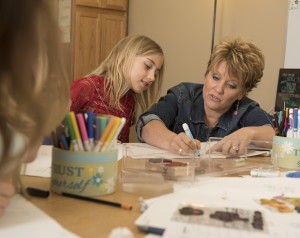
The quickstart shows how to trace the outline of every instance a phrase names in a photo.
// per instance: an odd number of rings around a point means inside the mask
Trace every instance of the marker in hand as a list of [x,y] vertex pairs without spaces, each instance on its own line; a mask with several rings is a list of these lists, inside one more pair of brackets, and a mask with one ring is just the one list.
[[[187,136],[194,141],[194,138],[187,124],[185,123],[183,123],[182,126]],[[200,156],[200,152],[198,149],[195,154],[196,156]]]

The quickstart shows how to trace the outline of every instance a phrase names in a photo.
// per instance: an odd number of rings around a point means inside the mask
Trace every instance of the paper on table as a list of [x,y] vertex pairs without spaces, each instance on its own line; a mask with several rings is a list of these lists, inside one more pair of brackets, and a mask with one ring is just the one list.
[[[175,154],[166,150],[161,149],[157,147],[144,143],[126,143],[128,144],[124,144],[123,156],[129,156],[134,159],[139,159],[158,158],[174,158]],[[180,157],[183,157],[181,154]]]
[[[151,157],[152,158],[174,158],[174,153],[159,148],[145,143],[127,143],[129,144],[125,144],[124,143],[125,149],[127,149],[127,155],[134,159],[146,159]],[[200,158],[208,158],[209,154],[207,153],[209,144],[210,143],[204,142],[201,143]],[[247,154],[248,157],[252,156],[265,155],[269,155],[269,153],[265,151],[252,151],[248,153]],[[211,154],[211,158],[226,158],[229,156],[219,153],[214,153],[216,154]],[[182,158],[185,156],[181,155],[179,156]],[[245,155],[241,155],[241,157],[245,157]],[[189,157],[188,154],[187,157]]]
[[[258,203],[259,198],[268,198],[284,194],[287,197],[300,197],[300,179],[282,178],[212,178],[208,180],[203,180],[198,182],[193,186],[175,193],[155,198],[149,200],[150,206],[134,223],[139,227],[143,227],[148,226],[160,228],[166,228],[165,237],[170,237],[174,238],[186,235],[185,237],[193,237],[192,234],[198,235],[202,233],[203,237],[216,237],[216,232],[222,233],[222,237],[270,237],[280,237],[285,232],[291,236],[284,237],[300,237],[300,223],[299,214],[295,213],[283,214],[273,212]],[[223,207],[235,207],[247,209],[257,209],[263,211],[266,215],[268,234],[264,234],[249,232],[240,233],[236,234],[236,232],[231,230],[222,231],[213,227],[207,227],[202,231],[199,225],[194,225],[175,222],[170,219],[181,202],[200,204]],[[181,233],[186,229],[191,236]]]
[[24,238],[40,237],[47,238],[75,238],[80,237],[65,229],[58,223],[19,194],[17,194],[10,200],[10,205],[6,211],[3,217],[0,218],[0,237],[11,238],[21,237]]
[[25,165],[25,169],[23,173],[23,175],[35,176],[46,177],[50,177],[51,175],[51,171],[52,151],[52,145],[42,145],[39,149],[35,160]]

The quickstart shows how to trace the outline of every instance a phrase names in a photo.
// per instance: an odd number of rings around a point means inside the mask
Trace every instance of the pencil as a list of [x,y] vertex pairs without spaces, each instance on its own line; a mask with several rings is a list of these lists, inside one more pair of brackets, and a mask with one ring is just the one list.
[[68,193],[62,192],[62,195],[65,196],[82,200],[89,201],[101,204],[109,205],[110,206],[119,207],[127,210],[131,210],[132,208],[132,206],[128,204],[123,203],[119,203],[110,201],[102,200],[89,197],[82,196]]

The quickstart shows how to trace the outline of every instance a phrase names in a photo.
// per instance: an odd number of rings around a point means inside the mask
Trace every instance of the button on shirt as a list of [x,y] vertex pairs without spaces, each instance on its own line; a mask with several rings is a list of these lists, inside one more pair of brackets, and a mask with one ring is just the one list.
[[166,95],[160,98],[159,102],[154,105],[147,111],[140,116],[136,126],[136,130],[139,141],[144,142],[141,135],[142,127],[152,120],[156,119],[162,121],[168,129],[178,134],[184,131],[182,127],[182,123],[187,123],[194,137],[202,142],[208,141],[209,137],[224,137],[243,127],[254,126],[272,125],[270,116],[261,108],[260,108],[258,103],[246,97],[239,102],[238,113],[234,116],[234,111],[236,110],[237,100],[227,112],[223,114],[218,123],[214,128],[209,128],[205,123],[204,119],[205,113],[204,109],[203,88],[203,84],[187,83],[182,83],[170,89],[169,89]]

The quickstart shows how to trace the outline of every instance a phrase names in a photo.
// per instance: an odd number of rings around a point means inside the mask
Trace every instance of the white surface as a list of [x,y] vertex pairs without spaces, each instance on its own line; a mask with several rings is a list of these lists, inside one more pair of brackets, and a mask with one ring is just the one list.
[[0,237],[7,238],[15,238],[19,237],[26,238],[38,237],[45,238],[74,238],[78,236],[70,232],[65,229],[53,219],[46,214],[21,196],[17,194],[10,200],[10,204],[11,203],[4,216],[0,218]]
[[300,68],[300,38],[300,3],[298,3],[298,8],[296,9],[290,9],[288,15],[287,38],[286,41],[286,48],[285,59],[284,68]]
[[[172,194],[146,200],[150,207],[134,222],[138,226],[149,226],[161,228],[168,228],[163,237],[170,237],[174,238],[183,236],[187,238],[198,237],[201,233],[205,238],[216,237],[216,233],[221,232],[222,237],[263,237],[300,237],[300,213],[291,213],[285,214],[272,211],[262,205],[257,201],[261,198],[267,198],[269,199],[282,194],[287,197],[300,197],[300,179],[285,178],[281,177],[279,178],[211,178],[199,182],[195,185]],[[199,225],[195,226],[187,223],[171,222],[171,217],[175,211],[182,202],[197,204],[202,204],[210,206],[228,207],[250,209],[256,209],[264,212],[267,224],[268,233],[238,231],[231,229],[222,229],[222,233],[219,228],[204,226],[205,229]],[[189,230],[188,234],[183,234],[184,230]]]
[[51,175],[51,171],[52,151],[52,146],[50,145],[43,145],[39,148],[36,159],[30,163],[27,163],[25,169],[23,173],[24,175],[35,176],[46,177],[50,177]]

